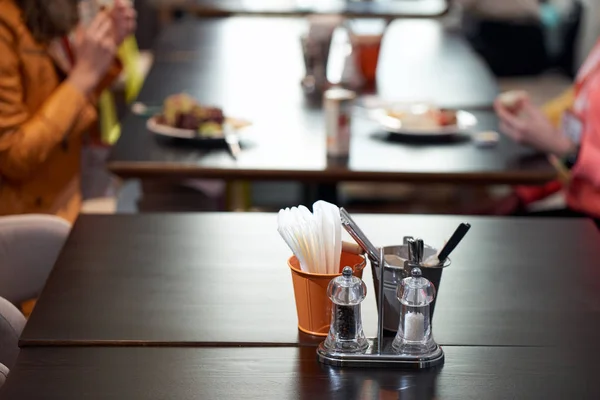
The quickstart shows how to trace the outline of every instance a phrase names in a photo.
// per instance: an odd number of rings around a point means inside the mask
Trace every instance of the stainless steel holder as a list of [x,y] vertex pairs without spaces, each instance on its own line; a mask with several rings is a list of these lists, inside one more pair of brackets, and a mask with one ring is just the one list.
[[[441,347],[437,346],[433,352],[423,357],[412,357],[395,353],[392,347],[393,337],[384,337],[383,321],[384,316],[383,279],[379,279],[378,308],[378,329],[377,338],[368,338],[369,346],[364,353],[345,353],[331,352],[325,348],[323,341],[318,347],[317,352],[318,361],[324,364],[341,367],[361,367],[366,368],[385,367],[415,369],[422,369],[435,367],[444,364],[444,353]],[[343,224],[346,229],[368,254],[373,255],[375,248],[365,235],[350,217],[344,209],[341,210]],[[377,257],[382,268],[382,278],[384,268],[389,268],[385,260],[383,247],[380,247]]]
[[[444,360],[444,353],[439,345],[433,354],[427,357],[419,358],[412,358],[398,355],[393,351],[392,344],[393,338],[386,338],[381,342],[377,338],[368,338],[369,346],[365,353],[357,354],[352,354],[330,353],[321,342],[317,350],[318,361],[324,364],[340,367],[358,367],[369,368],[384,367],[408,369],[422,369],[435,367],[443,364]],[[383,344],[381,353],[378,349],[380,343]]]

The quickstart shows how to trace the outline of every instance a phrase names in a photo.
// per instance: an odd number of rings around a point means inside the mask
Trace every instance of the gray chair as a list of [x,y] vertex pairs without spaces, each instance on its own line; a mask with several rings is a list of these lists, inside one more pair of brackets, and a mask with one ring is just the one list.
[[18,306],[23,302],[38,297],[70,231],[71,225],[59,217],[48,215],[32,215],[6,216],[0,218],[0,296]]
[[4,383],[10,368],[12,368],[17,358],[19,351],[18,340],[26,323],[26,319],[14,305],[5,299],[0,297],[0,386]]
[[7,367],[2,364],[0,364],[0,388],[3,385],[8,375],[9,370],[8,369]]

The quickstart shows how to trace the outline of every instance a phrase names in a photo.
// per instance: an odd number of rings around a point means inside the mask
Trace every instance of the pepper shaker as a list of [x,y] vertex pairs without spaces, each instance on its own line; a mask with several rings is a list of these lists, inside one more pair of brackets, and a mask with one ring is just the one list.
[[330,328],[329,333],[324,343],[325,348],[330,352],[345,353],[360,353],[365,352],[368,347],[368,342],[364,333],[362,325],[361,312],[361,304],[366,296],[366,285],[361,279],[353,275],[351,267],[345,267],[341,276],[335,278],[329,283],[327,293],[333,304],[332,311]]
[[401,304],[401,312],[398,330],[395,338],[392,344],[393,349],[397,354],[415,357],[425,357],[435,352],[439,348],[433,338],[431,324],[430,304],[432,303],[435,297],[435,289],[432,283],[422,276],[421,270],[418,266],[413,264],[410,277],[406,278],[398,285],[397,296]]

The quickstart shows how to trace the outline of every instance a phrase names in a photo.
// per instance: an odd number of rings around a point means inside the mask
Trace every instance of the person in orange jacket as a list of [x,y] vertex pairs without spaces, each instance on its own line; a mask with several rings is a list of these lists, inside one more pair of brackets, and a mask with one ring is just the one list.
[[97,118],[96,106],[99,95],[120,73],[121,67],[116,58],[117,46],[135,30],[135,12],[127,3],[117,0],[112,10],[100,12],[86,27],[79,24],[78,0],[0,0],[0,215],[35,213],[55,214],[71,222],[77,218],[81,204],[80,178],[81,166],[81,152],[84,134],[94,129]]
[[566,187],[568,208],[547,213],[547,215],[568,216],[588,216],[600,222],[600,40],[577,75],[573,96],[572,107],[563,113],[561,125],[556,127],[543,111],[532,104],[526,95],[519,100],[517,107],[510,107],[499,98],[495,104],[495,109],[501,121],[500,130],[516,141],[526,144],[560,159],[570,158],[575,160]]

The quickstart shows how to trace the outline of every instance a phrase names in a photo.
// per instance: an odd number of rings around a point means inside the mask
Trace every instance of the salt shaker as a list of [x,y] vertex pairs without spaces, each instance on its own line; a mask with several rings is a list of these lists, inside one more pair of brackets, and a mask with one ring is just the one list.
[[411,276],[406,278],[398,285],[397,296],[401,304],[401,312],[399,325],[397,333],[392,345],[395,352],[404,356],[424,357],[430,355],[436,351],[438,347],[434,340],[432,335],[430,305],[433,301],[435,297],[435,289],[432,283],[422,276],[421,270],[418,266],[414,266],[411,271]]
[[366,296],[366,284],[359,278],[353,275],[351,267],[345,267],[341,276],[332,279],[328,286],[327,294],[333,303],[331,321],[329,333],[324,343],[325,348],[330,352],[347,353],[360,353],[365,352],[368,346],[368,342],[364,333],[362,325],[361,312],[361,304]]

